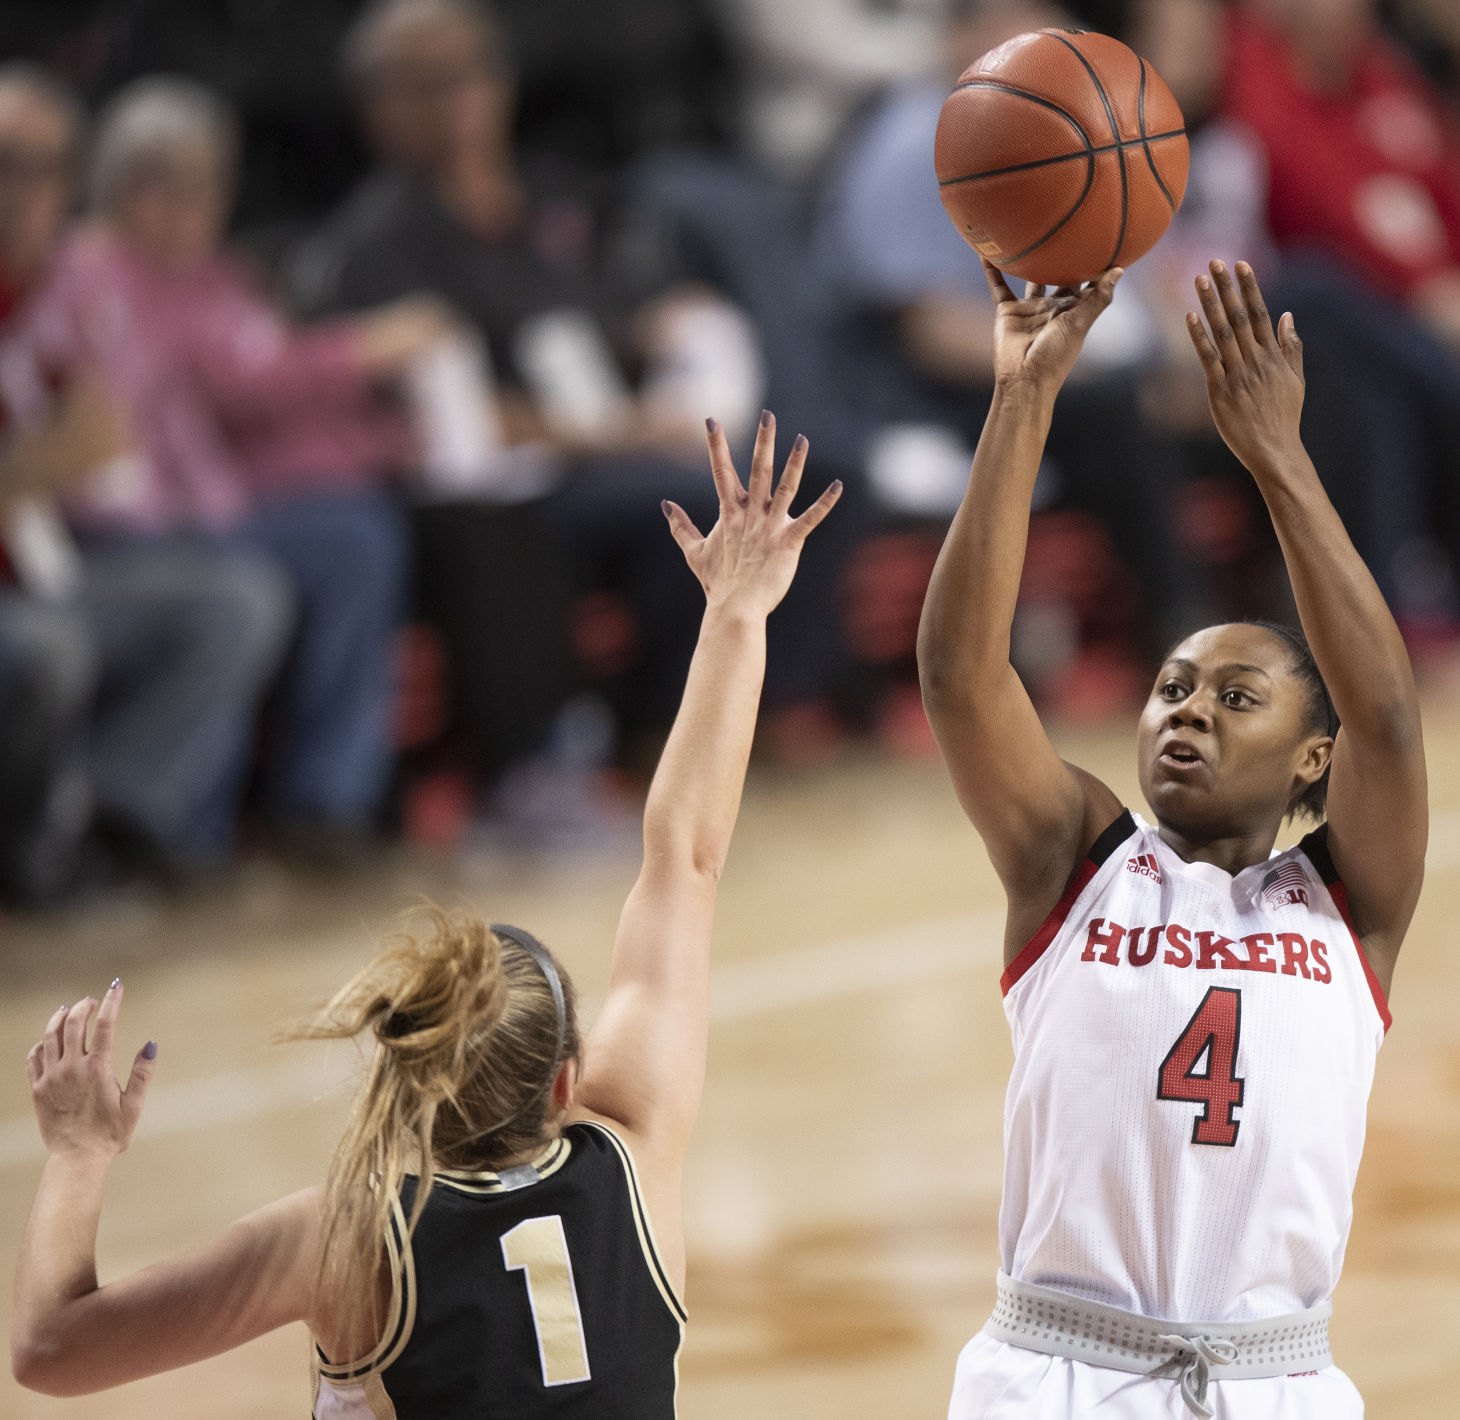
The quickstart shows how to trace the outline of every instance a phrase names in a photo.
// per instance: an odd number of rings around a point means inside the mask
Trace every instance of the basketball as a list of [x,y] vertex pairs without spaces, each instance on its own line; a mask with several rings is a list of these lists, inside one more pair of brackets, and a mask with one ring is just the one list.
[[1163,235],[1183,198],[1188,175],[1188,144],[1179,105],[1160,75],[1126,45],[1105,35],[1076,29],[1045,29],[1015,37],[982,56],[963,72],[941,111],[935,142],[935,166],[944,207],[968,244],[1009,275],[1048,285],[1074,286],[1113,266],[1126,266],[1148,252]]

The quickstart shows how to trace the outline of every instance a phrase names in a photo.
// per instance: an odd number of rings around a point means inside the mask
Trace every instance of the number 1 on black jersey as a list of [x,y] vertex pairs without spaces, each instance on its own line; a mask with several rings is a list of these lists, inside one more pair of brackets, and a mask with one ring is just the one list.
[[545,1387],[587,1381],[590,1375],[580,1309],[561,1216],[555,1215],[526,1219],[501,1236],[501,1248],[507,1271],[523,1271],[538,1344]]
[[[1234,1147],[1240,1127],[1232,1112],[1243,1103],[1245,1081],[1235,1075],[1241,1020],[1241,991],[1233,988],[1211,987],[1159,1067],[1157,1099],[1202,1104],[1203,1108],[1194,1121],[1191,1143]],[[1196,1066],[1204,1054],[1207,1058],[1206,1070],[1198,1072]]]

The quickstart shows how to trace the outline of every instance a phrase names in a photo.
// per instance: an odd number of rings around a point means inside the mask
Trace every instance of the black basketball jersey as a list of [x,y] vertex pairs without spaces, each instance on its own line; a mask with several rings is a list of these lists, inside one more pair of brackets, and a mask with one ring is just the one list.
[[496,1173],[438,1172],[413,1238],[405,1234],[417,1180],[405,1179],[386,1244],[394,1283],[383,1339],[372,1353],[353,1365],[331,1365],[315,1347],[314,1420],[588,1420],[673,1420],[684,1312],[657,1255],[632,1160],[621,1139],[601,1124],[574,1123],[533,1166]]

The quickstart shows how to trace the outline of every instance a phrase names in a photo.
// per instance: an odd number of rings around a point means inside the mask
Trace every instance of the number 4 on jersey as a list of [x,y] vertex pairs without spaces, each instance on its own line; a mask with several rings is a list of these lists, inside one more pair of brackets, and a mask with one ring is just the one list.
[[[1202,1104],[1203,1108],[1194,1121],[1192,1143],[1234,1147],[1240,1126],[1232,1111],[1243,1103],[1245,1081],[1235,1075],[1241,1020],[1241,991],[1212,986],[1163,1061],[1158,1076],[1158,1099]],[[1204,1070],[1197,1068],[1205,1056]]]

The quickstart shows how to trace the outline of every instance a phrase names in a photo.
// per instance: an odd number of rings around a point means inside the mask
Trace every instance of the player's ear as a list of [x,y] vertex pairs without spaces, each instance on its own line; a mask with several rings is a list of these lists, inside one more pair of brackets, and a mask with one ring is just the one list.
[[560,1068],[553,1084],[552,1093],[553,1104],[557,1110],[564,1111],[571,1109],[574,1101],[578,1079],[578,1062],[574,1059],[568,1059]]

